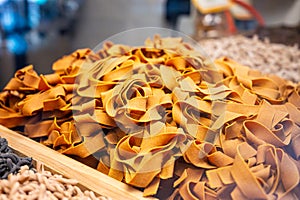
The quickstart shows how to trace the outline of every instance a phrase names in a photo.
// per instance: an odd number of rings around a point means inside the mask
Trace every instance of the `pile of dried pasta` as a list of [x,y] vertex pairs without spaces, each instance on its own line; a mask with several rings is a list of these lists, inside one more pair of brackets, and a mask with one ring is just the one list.
[[268,38],[261,40],[256,35],[251,38],[246,37],[241,35],[235,35],[233,36],[210,39],[199,41],[201,47],[202,47],[211,59],[216,59],[222,56],[228,57],[244,65],[246,65],[254,69],[257,69],[264,73],[271,74],[269,73],[275,74],[280,77],[296,82],[300,82],[300,50],[297,45],[291,46],[286,45],[277,43],[271,43]]
[[156,36],[152,39],[147,39],[142,47],[131,47],[107,42],[99,52],[93,52],[87,49],[81,49],[56,61],[52,67],[55,73],[47,75],[38,75],[31,65],[19,70],[0,94],[0,124],[19,130],[23,129],[22,133],[66,155],[74,156],[84,162],[84,158],[94,157],[97,161],[93,165],[100,171],[116,179],[143,190],[145,196],[154,196],[165,199],[294,199],[300,196],[299,174],[300,161],[300,83],[293,83],[272,75],[267,76],[224,57],[211,63],[180,38],[162,38]]
[[32,158],[22,157],[12,152],[14,151],[9,147],[6,139],[0,137],[0,199],[3,200],[16,199],[20,200],[29,199],[33,200],[37,199],[41,200],[46,199],[56,200],[60,199],[85,200],[109,200],[111,199],[103,196],[96,196],[93,191],[86,190],[84,191],[78,187],[78,181],[74,179],[69,179],[57,174],[53,174],[49,171],[45,170],[43,164],[37,161],[36,168],[34,168],[32,162]]
[[28,168],[32,168],[33,166],[32,162],[32,158],[26,157],[22,157],[13,152],[11,148],[8,145],[7,139],[0,137],[0,181],[3,179],[7,179],[10,174],[14,174],[18,173],[18,172],[22,166],[27,166]]
[[18,199],[23,200],[27,199],[36,200],[36,199],[41,200],[47,199],[54,200],[62,199],[77,200],[109,200],[111,199],[103,196],[96,196],[93,191],[86,190],[84,191],[77,186],[78,182],[73,179],[68,179],[61,176],[57,174],[53,174],[49,171],[45,170],[42,168],[37,171],[31,170],[26,166],[22,166],[17,174],[10,174],[6,180],[0,180],[0,200]]

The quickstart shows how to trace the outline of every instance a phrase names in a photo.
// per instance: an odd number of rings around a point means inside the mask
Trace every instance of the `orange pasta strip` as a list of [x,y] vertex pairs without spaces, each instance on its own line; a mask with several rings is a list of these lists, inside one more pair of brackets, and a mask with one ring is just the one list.
[[261,187],[259,183],[252,174],[240,153],[240,146],[237,146],[238,150],[232,168],[232,174],[233,178],[237,184],[237,186],[241,191],[245,197],[249,198],[260,199],[267,199],[267,195],[266,194]]

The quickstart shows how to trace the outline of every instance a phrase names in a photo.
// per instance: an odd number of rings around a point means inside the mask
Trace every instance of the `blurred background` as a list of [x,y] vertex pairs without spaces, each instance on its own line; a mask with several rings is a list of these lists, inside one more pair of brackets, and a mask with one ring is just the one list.
[[[218,37],[228,35],[227,29],[236,28],[241,33],[248,35],[258,34],[262,37],[267,35],[272,41],[288,44],[300,43],[300,31],[299,27],[300,13],[300,0],[242,0],[253,7],[257,13],[264,19],[264,25],[260,24],[260,18],[253,18],[255,12],[250,13],[240,8],[230,9],[231,18],[224,14],[222,9],[218,12],[203,12],[205,0],[81,0],[0,0],[0,84],[1,90],[16,70],[30,64],[34,65],[36,72],[46,74],[51,72],[51,64],[63,55],[68,54],[79,48],[93,48],[99,43],[113,35],[133,28],[144,27],[161,27],[173,29],[185,33],[198,40],[208,37]],[[224,5],[230,1],[223,1]],[[222,32],[222,28],[227,31]]]

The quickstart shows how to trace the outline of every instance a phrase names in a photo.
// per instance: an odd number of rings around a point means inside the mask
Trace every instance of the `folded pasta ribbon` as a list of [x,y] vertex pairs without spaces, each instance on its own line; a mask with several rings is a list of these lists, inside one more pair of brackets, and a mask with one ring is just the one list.
[[74,122],[70,121],[64,122],[60,125],[58,125],[55,120],[53,124],[44,132],[48,132],[48,139],[42,142],[46,145],[51,147],[61,153],[69,155],[75,155],[80,157],[85,158],[94,153],[105,147],[103,135],[101,131],[88,136],[81,136],[78,132],[75,126]]
[[[170,165],[174,165],[174,162],[169,164],[168,160],[172,158],[179,149],[179,146],[185,142],[186,138],[184,132],[180,129],[175,128],[171,128],[166,127],[162,132],[156,135],[152,136],[143,136],[142,133],[138,134],[130,135],[123,137],[118,143],[116,147],[113,151],[110,169],[109,174],[114,173],[117,169],[117,171],[121,171],[123,175],[119,178],[116,179],[122,180],[124,175],[124,181],[129,184],[139,187],[147,187],[154,178],[158,175],[164,172],[164,168]],[[172,174],[172,171],[168,172]]]
[[260,98],[258,99],[265,99],[275,104],[284,102],[287,98],[290,92],[287,93],[286,90],[289,89],[283,86],[290,84],[282,79],[272,76],[266,76],[262,75],[259,71],[251,70],[249,67],[243,66],[228,58],[223,57],[215,61],[216,66],[228,77],[236,77],[238,82],[246,88],[250,90]]

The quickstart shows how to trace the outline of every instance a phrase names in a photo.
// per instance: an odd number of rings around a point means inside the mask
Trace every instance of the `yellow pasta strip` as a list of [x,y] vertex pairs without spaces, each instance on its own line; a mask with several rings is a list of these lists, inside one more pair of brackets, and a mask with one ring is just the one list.
[[48,99],[52,99],[61,96],[65,96],[65,92],[63,88],[64,87],[58,86],[56,87],[51,89],[44,92],[42,92],[37,95],[30,96],[30,95],[22,101],[19,102],[19,106],[23,115],[28,116],[33,115],[35,111],[36,112],[42,109],[43,109],[43,101]]
[[262,144],[266,142],[274,145],[279,147],[284,146],[289,144],[291,139],[291,135],[290,133],[292,129],[291,128],[293,125],[291,121],[287,121],[287,125],[283,125],[282,131],[279,131],[277,134],[273,132],[265,126],[255,121],[244,121],[244,126],[247,138],[251,141],[256,144]]
[[[213,145],[209,143],[201,143],[197,141],[193,141],[189,147],[186,151],[183,156],[186,162],[191,163],[196,166],[199,167],[207,169],[211,169],[216,167],[212,165],[207,162],[207,155],[213,151],[214,149]],[[198,156],[195,156],[196,155]]]
[[145,188],[143,195],[146,196],[151,196],[156,194],[159,188],[160,180],[159,178],[154,178],[153,180],[148,187]]

